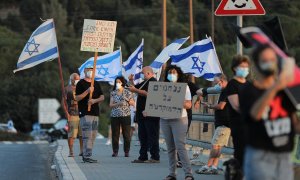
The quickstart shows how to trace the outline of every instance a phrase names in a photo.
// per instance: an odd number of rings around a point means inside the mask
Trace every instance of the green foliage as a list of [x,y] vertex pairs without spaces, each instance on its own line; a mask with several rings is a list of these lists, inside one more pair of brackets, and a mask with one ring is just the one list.
[[[41,64],[33,68],[13,74],[19,56],[32,31],[41,24],[41,19],[54,18],[64,77],[66,85],[71,72],[76,72],[78,67],[87,59],[93,56],[93,53],[81,52],[80,48],[83,19],[94,19],[113,20],[118,22],[115,48],[121,47],[124,62],[140,43],[144,37],[144,64],[149,65],[162,49],[161,24],[161,0],[78,0],[1,0],[0,5],[1,12],[0,25],[0,74],[2,78],[0,82],[0,122],[6,122],[9,116],[13,119],[18,130],[29,131],[33,122],[37,121],[37,106],[38,98],[55,98],[60,101],[61,94],[57,60]],[[300,62],[300,31],[300,0],[260,0],[267,11],[267,16],[244,16],[244,26],[250,26],[258,24],[276,15],[280,17],[290,53]],[[214,25],[215,29],[215,44],[220,63],[225,74],[230,78],[232,74],[230,67],[232,57],[236,52],[236,37],[230,25],[236,23],[236,17],[215,17]],[[177,38],[189,36],[189,16],[188,1],[167,0],[167,29],[168,43]],[[193,0],[194,20],[194,31],[195,41],[211,35],[211,0]],[[100,125],[100,130],[103,134],[107,134],[107,125],[109,121],[110,108],[108,107],[110,86],[106,83],[101,83],[106,99],[101,106]],[[196,79],[200,86],[207,85],[207,81]],[[186,42],[185,47],[190,44]]]

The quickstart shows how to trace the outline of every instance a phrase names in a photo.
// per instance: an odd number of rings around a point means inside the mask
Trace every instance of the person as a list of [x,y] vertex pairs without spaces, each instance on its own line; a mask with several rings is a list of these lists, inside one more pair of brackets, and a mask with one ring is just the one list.
[[[161,120],[157,117],[144,117],[143,112],[145,108],[147,96],[148,86],[150,81],[158,81],[154,77],[154,73],[152,68],[149,66],[145,66],[142,70],[141,74],[144,80],[144,81],[139,84],[135,86],[130,86],[129,89],[132,92],[138,94],[137,100],[136,111],[136,116],[138,124],[138,133],[140,144],[140,148],[139,155],[138,159],[132,161],[132,163],[160,163],[159,146],[159,132],[160,126],[159,121]],[[131,84],[134,84],[133,79],[134,75],[130,75],[128,79],[129,79]],[[150,151],[151,156],[148,160],[148,148]]]
[[81,129],[79,123],[79,119],[78,102],[75,100],[76,86],[80,79],[80,76],[76,73],[72,73],[70,76],[70,85],[68,85],[65,89],[65,95],[66,103],[68,104],[62,104],[64,105],[64,109],[68,123],[69,128],[68,131],[68,137],[69,153],[69,157],[74,157],[73,149],[74,139],[76,139],[78,134],[79,136],[80,151],[79,156],[82,156],[82,151],[83,147],[82,142],[82,136]]
[[262,45],[253,50],[253,60],[255,68],[256,76],[255,80],[245,86],[240,96],[240,107],[246,126],[246,144],[244,170],[246,180],[266,180],[270,179],[275,180],[293,180],[293,165],[291,161],[291,154],[294,144],[294,136],[295,132],[294,128],[296,123],[296,110],[287,96],[284,91],[288,83],[292,81],[294,77],[293,72],[294,60],[289,58],[282,60],[282,68],[279,67],[280,61],[277,57],[275,52],[269,45]]
[[227,99],[226,88],[228,81],[227,82],[227,78],[223,73],[222,75],[218,75],[214,77],[215,90],[216,89],[220,89],[221,87],[221,92],[218,101],[218,103],[214,105],[208,104],[203,104],[204,107],[208,107],[210,109],[214,109],[215,111],[215,129],[213,137],[211,142],[212,146],[212,147],[207,165],[203,166],[198,170],[197,169],[196,173],[203,174],[218,174],[218,166],[219,158],[221,154],[221,151],[222,147],[227,145],[230,137],[230,132],[228,116],[228,110]]
[[243,87],[247,85],[250,82],[245,78],[248,76],[249,72],[250,61],[248,56],[240,55],[235,55],[232,60],[231,69],[234,73],[234,77],[229,81],[226,90],[227,88],[228,110],[231,133],[233,141],[234,151],[234,157],[238,162],[238,170],[242,169],[243,164],[244,148],[245,144],[244,131],[244,126],[240,112],[239,101],[239,96]]
[[131,128],[130,105],[134,105],[135,103],[132,97],[132,93],[128,90],[124,88],[126,84],[126,81],[124,77],[120,76],[115,79],[113,90],[110,95],[110,104],[109,104],[112,109],[111,112],[111,119],[112,141],[112,146],[113,152],[112,157],[117,157],[118,155],[119,147],[120,129],[122,126],[122,132],[124,140],[124,149],[125,157],[129,157],[130,146],[131,138]]
[[[92,151],[95,139],[98,132],[99,110],[99,103],[104,102],[104,96],[102,92],[101,85],[94,81],[94,87],[91,87],[93,68],[93,66],[86,66],[84,70],[85,78],[80,80],[76,86],[76,96],[75,98],[78,102],[79,115],[80,119],[80,123],[82,131],[83,147],[83,162],[95,163],[98,161],[92,158]],[[89,99],[90,93],[92,93],[92,97],[93,98]],[[89,104],[91,107],[90,112],[88,109]]]
[[[161,129],[164,135],[167,146],[169,165],[169,175],[164,180],[175,180],[176,178],[177,152],[181,161],[183,169],[185,173],[185,180],[192,180],[194,179],[191,166],[190,160],[187,151],[185,147],[186,143],[187,132],[188,126],[188,115],[186,109],[190,109],[192,105],[192,99],[190,90],[188,85],[186,88],[185,98],[183,104],[183,109],[182,114],[180,118],[161,118],[160,125],[161,125]],[[165,78],[165,82],[170,82],[174,83],[181,82],[186,82],[185,76],[180,68],[173,65],[171,65],[166,68]]]

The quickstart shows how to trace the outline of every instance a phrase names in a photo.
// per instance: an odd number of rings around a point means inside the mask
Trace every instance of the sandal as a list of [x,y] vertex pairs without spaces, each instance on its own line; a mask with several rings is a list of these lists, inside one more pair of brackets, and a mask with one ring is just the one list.
[[194,177],[192,176],[187,176],[186,175],[185,180],[194,180]]
[[164,180],[177,180],[176,177],[169,175],[167,177],[166,176]]
[[68,156],[69,157],[74,157],[74,156],[73,152],[70,152]]

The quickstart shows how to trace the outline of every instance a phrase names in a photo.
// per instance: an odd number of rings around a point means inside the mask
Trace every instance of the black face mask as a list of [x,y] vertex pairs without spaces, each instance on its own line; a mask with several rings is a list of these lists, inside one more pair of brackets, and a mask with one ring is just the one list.
[[276,70],[275,71],[276,67],[276,63],[272,63],[274,62],[270,63],[258,63],[257,66],[258,71],[264,76],[266,77],[274,75]]

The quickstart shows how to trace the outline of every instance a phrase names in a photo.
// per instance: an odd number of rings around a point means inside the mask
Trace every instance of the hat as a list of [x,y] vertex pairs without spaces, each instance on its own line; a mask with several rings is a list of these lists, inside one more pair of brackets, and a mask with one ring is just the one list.
[[88,65],[84,67],[86,68],[84,69],[93,69],[93,65]]

